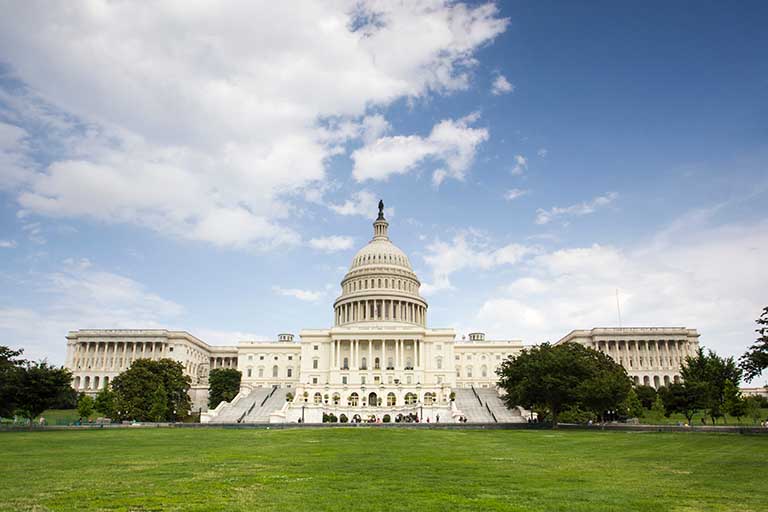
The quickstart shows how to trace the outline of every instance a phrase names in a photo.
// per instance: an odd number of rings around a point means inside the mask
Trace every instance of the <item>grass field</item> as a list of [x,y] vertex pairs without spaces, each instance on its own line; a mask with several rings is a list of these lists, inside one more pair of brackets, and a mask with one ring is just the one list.
[[462,510],[588,511],[767,511],[766,476],[768,469],[768,436],[747,436],[734,434],[516,431],[455,431],[355,428],[274,430],[178,429],[133,429],[111,430],[19,432],[0,433],[0,510],[243,510],[306,511],[391,510],[425,511]]

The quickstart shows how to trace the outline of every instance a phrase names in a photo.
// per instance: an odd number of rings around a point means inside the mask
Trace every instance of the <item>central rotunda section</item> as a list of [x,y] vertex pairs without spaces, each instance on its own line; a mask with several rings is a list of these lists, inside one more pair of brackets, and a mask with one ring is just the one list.
[[335,319],[335,326],[344,326],[372,322],[387,322],[411,324],[426,327],[427,302],[419,295],[420,282],[412,267],[406,254],[389,239],[388,232],[389,225],[384,216],[383,203],[380,202],[378,219],[373,223],[373,239],[354,256],[349,270],[341,282],[341,294],[334,303]]

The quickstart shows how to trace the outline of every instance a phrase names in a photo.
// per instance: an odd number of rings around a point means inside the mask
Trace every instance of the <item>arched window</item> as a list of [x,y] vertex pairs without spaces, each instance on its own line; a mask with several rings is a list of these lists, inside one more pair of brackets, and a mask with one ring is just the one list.
[[379,368],[380,370],[380,358],[376,357],[374,360],[374,369],[378,370]]
[[349,364],[348,357],[344,357],[343,360],[343,364],[342,369],[347,370],[349,369]]
[[650,379],[647,375],[643,377],[643,384],[647,386],[651,385],[650,384]]
[[436,368],[438,369],[442,369],[442,357],[437,357],[436,360]]
[[367,370],[367,359],[366,357],[362,357],[362,361],[361,368],[363,370]]
[[387,361],[387,369],[390,370],[394,369],[393,357],[389,357]]
[[78,389],[80,388],[80,384],[81,378],[78,376],[76,376],[74,382],[74,389]]
[[481,368],[481,375],[483,378],[487,377],[487,368],[484,364]]
[[658,376],[654,376],[654,388],[658,389],[660,386],[660,380]]
[[349,396],[348,401],[348,405],[351,406],[357,406],[358,404],[359,398],[358,393],[354,392]]
[[94,378],[94,389],[99,389],[100,379],[100,378],[101,377],[97,376],[95,377]]
[[413,368],[412,360],[409,358],[407,358],[406,361],[406,369],[408,370],[412,370]]
[[405,398],[405,404],[408,405],[415,405],[416,401],[416,395],[412,393],[408,392],[410,393],[406,393]]
[[396,395],[391,392],[387,394],[387,406],[395,406],[396,404]]
[[276,365],[274,365],[272,371],[272,376],[273,378],[277,378],[278,377],[279,367]]
[[264,369],[265,368],[262,367],[258,368],[258,376],[259,378],[263,378],[264,374]]
[[322,403],[322,397],[321,393],[317,392],[314,395],[314,404],[318,405]]
[[292,368],[287,368],[286,374],[288,378],[291,378],[292,376]]
[[466,370],[466,377],[471,378],[473,375],[473,370],[471,366],[468,366]]
[[460,367],[456,367],[456,376],[460,378],[461,376],[461,374]]
[[424,394],[424,404],[427,405],[433,405],[435,396],[434,393],[428,392]]
[[665,375],[664,378],[664,384],[665,386],[669,386],[670,384],[670,377],[667,375]]
[[86,376],[85,379],[84,383],[85,385],[85,389],[90,389],[90,376]]

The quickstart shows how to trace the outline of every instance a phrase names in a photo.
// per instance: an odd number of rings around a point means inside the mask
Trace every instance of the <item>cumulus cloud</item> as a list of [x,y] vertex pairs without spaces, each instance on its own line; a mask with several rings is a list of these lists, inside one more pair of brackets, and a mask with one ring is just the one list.
[[353,237],[333,235],[333,236],[314,238],[310,239],[308,243],[311,248],[325,252],[334,252],[351,249],[353,246],[354,241]]
[[18,243],[14,240],[0,240],[0,248],[16,248]]
[[529,194],[529,190],[515,188],[508,191],[504,194],[505,199],[511,201],[521,197],[525,195]]
[[431,277],[430,282],[422,284],[421,290],[426,296],[441,290],[449,289],[453,287],[450,280],[451,275],[457,272],[468,269],[479,270],[487,270],[504,265],[514,265],[520,262],[523,258],[536,252],[534,248],[518,244],[510,244],[496,248],[488,247],[485,238],[468,231],[457,234],[449,243],[437,240],[429,244],[426,248],[424,259],[430,270]]
[[325,296],[325,291],[315,291],[292,288],[283,288],[279,286],[273,286],[273,292],[278,295],[295,298],[302,301],[315,302]]
[[510,171],[513,176],[519,176],[525,173],[528,166],[528,162],[527,158],[522,155],[515,155],[514,160],[514,166]]
[[683,326],[700,330],[702,344],[726,354],[739,355],[754,338],[754,321],[764,304],[764,285],[768,280],[768,270],[763,263],[768,257],[768,223],[763,222],[756,225],[709,228],[683,233],[673,241],[653,240],[628,249],[604,245],[596,245],[563,249],[537,255],[527,262],[519,277],[504,285],[481,305],[476,318],[492,332],[521,335],[527,343],[558,340],[572,329],[617,325],[616,289],[619,293],[623,326]]
[[445,166],[438,169],[433,173],[433,183],[439,185],[447,176],[462,181],[474,159],[478,146],[489,138],[488,130],[484,128],[474,128],[470,126],[480,118],[476,113],[457,120],[444,120],[434,125],[429,136],[423,137],[418,135],[382,137],[354,151],[352,155],[354,162],[353,176],[360,182],[367,180],[385,180],[394,174],[405,174],[415,169],[428,158]]
[[498,75],[494,81],[493,80],[491,91],[493,95],[500,95],[513,92],[516,87],[508,81],[507,78],[502,75]]
[[[298,237],[283,220],[293,212],[292,200],[327,182],[326,160],[341,151],[339,143],[355,136],[367,141],[381,140],[390,128],[383,116],[366,115],[372,108],[385,107],[400,98],[420,98],[467,88],[476,50],[503,32],[507,24],[492,4],[472,6],[446,1],[392,3],[348,1],[304,5],[301,9],[272,2],[229,1],[224,5],[98,1],[54,6],[33,2],[15,3],[0,20],[0,57],[26,86],[3,94],[21,125],[39,123],[59,136],[54,145],[62,153],[32,179],[16,148],[7,150],[8,140],[17,146],[27,135],[12,129],[0,130],[3,187],[20,188],[19,201],[27,213],[61,217],[89,217],[108,222],[129,222],[167,234],[228,246],[271,246],[297,243]],[[330,131],[326,126],[329,119],[337,120]],[[128,18],[143,21],[126,24]]]
[[536,224],[543,225],[558,219],[591,214],[603,207],[610,205],[618,198],[618,194],[614,192],[610,192],[604,195],[596,197],[592,200],[583,202],[566,207],[553,207],[549,210],[537,209]]

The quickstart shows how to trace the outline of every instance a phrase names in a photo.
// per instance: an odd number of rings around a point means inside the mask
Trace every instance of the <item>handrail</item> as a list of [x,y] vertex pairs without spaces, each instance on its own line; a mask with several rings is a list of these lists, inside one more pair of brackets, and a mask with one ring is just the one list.
[[272,389],[268,395],[263,399],[260,405],[262,408],[267,401],[267,400],[272,397],[275,392],[277,388],[277,386],[273,384]]
[[483,405],[483,403],[475,389],[473,385],[471,385],[471,388],[473,393],[482,407]]
[[494,422],[498,423],[498,421],[495,415],[488,405],[487,401],[485,404],[486,409],[490,414],[494,421]]

